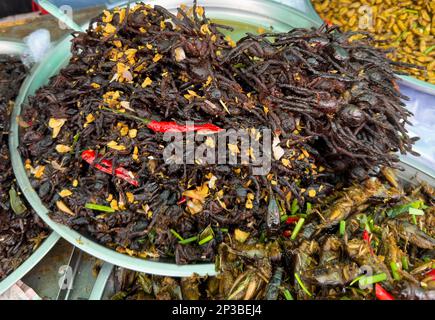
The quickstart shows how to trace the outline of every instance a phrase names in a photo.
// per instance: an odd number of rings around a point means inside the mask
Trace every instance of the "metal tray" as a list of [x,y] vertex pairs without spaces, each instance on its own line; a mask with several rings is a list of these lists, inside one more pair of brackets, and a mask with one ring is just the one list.
[[[400,79],[400,83],[415,90],[427,93],[435,96],[435,85],[425,81],[420,80],[416,78],[409,76],[397,75]],[[321,24],[323,21],[319,15],[314,8],[310,0],[306,0],[306,6],[308,9],[306,13],[312,19]]]
[[[26,261],[25,261],[15,270],[0,282],[0,294],[4,293],[10,287],[19,280],[37,264],[50,250],[55,244],[59,240],[60,236],[53,231],[48,238],[44,240],[40,247],[31,254]],[[0,54],[7,54],[15,56],[20,55],[23,51],[25,47],[24,43],[15,40],[7,39],[0,39]]]

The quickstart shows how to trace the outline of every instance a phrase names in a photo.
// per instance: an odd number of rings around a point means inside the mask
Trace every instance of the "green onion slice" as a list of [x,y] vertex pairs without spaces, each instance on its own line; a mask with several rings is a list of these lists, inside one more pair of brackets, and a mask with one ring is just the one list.
[[363,274],[359,276],[358,276],[352,280],[352,282],[348,285],[351,286],[357,282],[364,277],[366,276]]
[[345,233],[346,226],[346,222],[347,221],[344,220],[340,221],[339,233],[341,237],[342,236],[343,237]]
[[199,245],[202,245],[207,243],[213,239],[214,237],[212,235],[208,235],[208,236],[198,242]]
[[312,210],[312,204],[309,202],[307,202],[306,205],[307,206],[306,210],[306,214],[310,214]]
[[408,213],[411,215],[416,215],[420,216],[424,215],[424,211],[420,209],[415,209],[417,208],[410,207]]
[[291,214],[293,215],[297,213],[300,208],[298,203],[297,199],[294,199],[291,205]]
[[287,289],[286,288],[283,292],[284,296],[286,300],[294,300],[294,299],[289,290]]
[[402,259],[402,266],[404,270],[408,270],[409,268],[408,260],[406,256],[403,256]]
[[184,239],[182,236],[173,229],[170,229],[170,231],[175,237],[181,241],[185,240]]
[[359,280],[359,285],[361,286],[365,286],[376,283],[381,282],[387,279],[387,277],[386,273],[382,273],[371,276],[365,276],[360,279]]
[[305,220],[304,218],[300,218],[297,223],[294,229],[290,238],[291,240],[295,240],[303,225]]
[[189,243],[197,241],[198,237],[199,236],[195,236],[179,241],[179,243],[184,245],[185,244],[189,244]]
[[401,279],[400,275],[398,271],[398,267],[396,263],[392,261],[390,264],[390,265],[392,272],[393,277],[395,280],[399,280]]
[[297,273],[294,273],[295,278],[302,289],[308,296],[312,297],[312,295],[308,289],[307,289]]
[[110,213],[114,213],[115,211],[114,209],[108,206],[100,205],[93,203],[86,203],[85,206],[85,208],[98,211],[106,212]]

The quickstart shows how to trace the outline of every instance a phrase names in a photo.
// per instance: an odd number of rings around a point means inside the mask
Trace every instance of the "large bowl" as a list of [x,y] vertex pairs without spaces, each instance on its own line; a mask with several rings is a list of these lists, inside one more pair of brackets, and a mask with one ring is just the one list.
[[[21,112],[22,104],[42,86],[48,83],[49,78],[57,74],[61,68],[68,64],[70,56],[70,41],[72,37],[68,37],[61,41],[50,51],[39,65],[25,81],[17,98],[12,116],[10,140],[11,160],[18,183],[25,196],[40,217],[54,230],[61,236],[80,249],[100,259],[122,267],[138,271],[160,275],[177,276],[188,276],[194,273],[201,275],[215,275],[214,264],[204,264],[178,265],[171,263],[142,259],[119,253],[95,242],[64,225],[57,223],[50,219],[48,210],[44,205],[38,195],[32,187],[26,173],[21,156],[18,151],[19,141],[19,128],[15,119]],[[268,28],[272,26],[275,31],[286,31],[295,27],[302,27],[307,28],[318,25],[315,21],[307,17],[302,13],[287,6],[272,2],[257,0],[241,0],[236,2],[227,0],[209,0],[197,2],[205,8],[209,18],[223,20],[230,25],[233,21],[237,26],[241,23],[248,24],[254,33],[258,27]],[[159,4],[174,12],[183,1],[161,0],[157,1],[147,1],[151,4]]]
[[[40,247],[36,250],[16,269],[1,281],[0,282],[0,295],[4,292],[20,279],[36,265],[50,250],[58,240],[61,237],[53,231],[48,238],[44,240]],[[14,56],[18,56],[22,53],[25,48],[25,44],[21,42],[15,40],[5,39],[0,39],[0,54],[6,54]]]
[[[420,80],[411,76],[397,75],[400,79],[400,83],[404,84],[404,85],[419,91],[427,93],[435,96],[435,85],[425,81]],[[323,21],[315,9],[310,0],[306,0],[306,6],[307,10],[306,14],[312,19],[321,24]]]

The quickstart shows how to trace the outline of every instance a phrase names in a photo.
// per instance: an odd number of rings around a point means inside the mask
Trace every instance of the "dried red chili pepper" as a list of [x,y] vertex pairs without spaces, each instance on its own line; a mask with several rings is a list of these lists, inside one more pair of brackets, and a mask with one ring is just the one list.
[[378,300],[395,300],[393,296],[388,292],[380,285],[377,282],[375,285],[375,293]]
[[186,197],[182,196],[178,202],[177,201],[177,205],[180,205],[186,202],[187,201]]
[[371,255],[373,256],[374,254],[373,250],[371,246],[370,234],[368,234],[370,233],[366,230],[363,231],[363,235],[362,237],[364,241],[366,241],[369,247]]
[[196,124],[192,125],[181,125],[174,122],[159,122],[155,120],[148,122],[147,127],[155,132],[186,132],[199,131],[218,132],[222,130],[221,128],[210,123],[203,124],[197,125]]
[[288,217],[285,223],[287,224],[291,224],[296,223],[299,219],[299,217]]
[[368,231],[366,230],[364,230],[363,233],[362,237],[364,238],[362,239],[368,243],[370,243],[370,236]]
[[218,132],[223,130],[223,129],[213,124],[209,123],[201,124],[185,125],[181,125],[174,122],[157,121],[139,117],[121,112],[104,107],[102,109],[121,115],[127,118],[133,119],[139,121],[143,123],[151,130],[155,132],[159,132],[163,133],[168,132],[190,132],[195,131]]
[[[94,163],[97,157],[95,151],[91,150],[84,150],[81,155],[82,159],[92,166],[101,171],[109,174],[113,174],[112,162],[109,160],[103,159],[98,163]],[[126,169],[122,167],[117,167],[114,172],[116,177],[120,178],[137,187],[139,184],[137,180],[136,180],[131,172]]]
[[287,238],[289,238],[291,236],[292,232],[293,231],[287,230],[285,230],[282,235]]
[[435,281],[435,269],[431,269],[426,275],[427,276],[431,276],[432,281]]

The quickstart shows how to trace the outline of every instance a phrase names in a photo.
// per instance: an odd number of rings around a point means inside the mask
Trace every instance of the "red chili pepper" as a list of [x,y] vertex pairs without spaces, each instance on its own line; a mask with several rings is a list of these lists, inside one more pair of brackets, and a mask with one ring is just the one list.
[[40,6],[34,1],[32,1],[32,12],[39,12],[37,11],[41,12],[42,15],[45,15],[49,13]]
[[291,236],[292,232],[289,230],[285,230],[282,235],[287,238]]
[[364,230],[363,233],[363,240],[369,243],[370,243],[370,236],[368,231],[366,230]]
[[187,201],[186,197],[182,196],[184,197],[181,197],[179,201],[178,200],[177,205],[180,205],[186,202]]
[[388,292],[380,285],[377,282],[375,285],[375,293],[378,300],[395,300],[393,296]]
[[434,280],[435,282],[435,269],[432,269],[425,275],[430,276],[431,276],[433,282]]
[[188,132],[197,131],[218,132],[223,130],[223,129],[213,124],[209,123],[204,124],[182,125],[178,124],[175,122],[169,122],[161,121],[163,122],[147,119],[149,118],[143,118],[117,111],[106,107],[102,107],[103,110],[109,111],[113,113],[121,115],[127,118],[133,119],[144,123],[147,127],[155,132],[163,132],[161,133],[170,132]]
[[174,122],[159,122],[155,120],[148,122],[147,127],[155,132],[184,132],[201,131],[218,132],[224,130],[219,127],[209,123],[198,125],[181,125]]
[[288,217],[285,223],[287,224],[291,224],[296,223],[299,219],[299,217]]
[[369,247],[371,255],[374,255],[373,248],[371,246],[370,233],[366,230],[363,231],[363,236],[362,236],[364,241],[366,241]]
[[[109,160],[103,159],[98,163],[94,163],[97,157],[95,151],[91,150],[84,150],[81,155],[82,159],[92,166],[101,171],[112,175],[112,162]],[[131,172],[126,169],[122,167],[117,167],[114,172],[116,177],[120,178],[137,187],[139,184],[137,180],[136,180]]]

